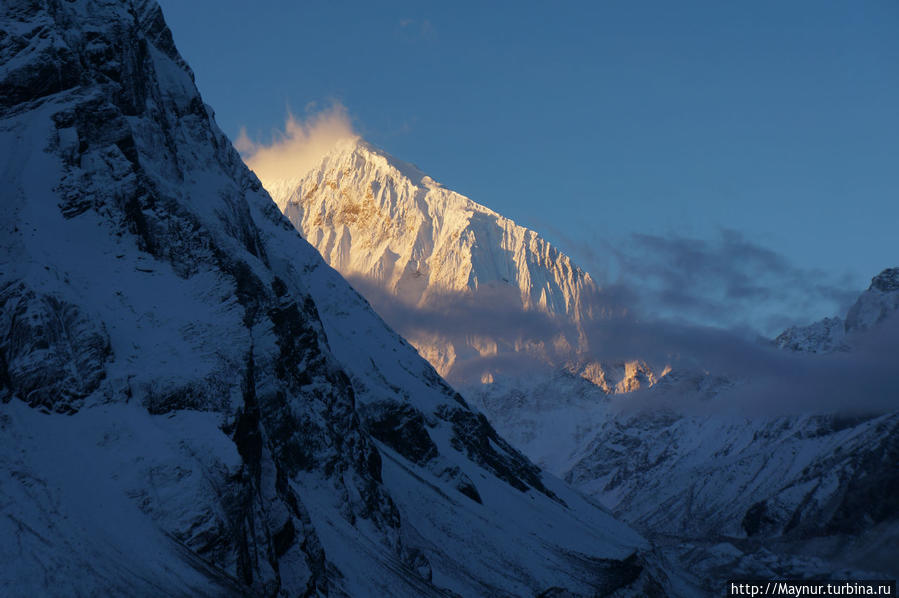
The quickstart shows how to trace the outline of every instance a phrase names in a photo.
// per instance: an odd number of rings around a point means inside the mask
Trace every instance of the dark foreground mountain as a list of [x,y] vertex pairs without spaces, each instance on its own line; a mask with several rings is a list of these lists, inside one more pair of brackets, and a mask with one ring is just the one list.
[[641,594],[682,583],[653,563],[643,538],[516,452],[436,374],[292,228],[217,128],[154,2],[99,0],[6,0],[0,8],[0,163],[2,181],[0,301],[0,594],[6,596],[276,596],[497,596]]

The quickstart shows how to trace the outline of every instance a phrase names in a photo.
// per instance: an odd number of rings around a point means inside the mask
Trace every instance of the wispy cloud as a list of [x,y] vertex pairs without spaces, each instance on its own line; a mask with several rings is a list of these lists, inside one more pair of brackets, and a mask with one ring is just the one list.
[[[740,314],[759,302],[779,302],[800,309],[814,301],[831,301],[835,307],[832,314],[844,314],[849,302],[863,289],[847,290],[838,276],[800,269],[779,254],[749,241],[740,234],[725,230],[718,240],[707,241],[677,237],[636,236],[627,248],[615,248],[622,267],[631,269],[617,284],[604,286],[597,298],[604,316],[575,326],[569,321],[523,310],[515,288],[480,289],[478,298],[463,293],[431,298],[426,306],[408,304],[364,279],[351,280],[388,323],[409,339],[438,339],[462,349],[447,379],[464,387],[477,382],[485,371],[515,376],[563,367],[568,363],[646,361],[657,369],[670,364],[682,379],[677,385],[634,394],[621,401],[631,409],[663,407],[696,414],[735,413],[752,417],[805,413],[845,412],[850,413],[881,412],[899,407],[894,387],[895,354],[899,354],[899,315],[857,340],[852,353],[809,355],[780,350],[753,328],[735,325],[749,318]],[[719,378],[730,381],[712,401],[689,389],[690,385]],[[498,341],[497,351],[480,352],[470,348],[473,335]],[[664,305],[682,317],[665,317],[648,311],[654,305]],[[554,342],[564,337],[569,345]]]
[[[616,309],[611,316],[582,323],[579,329],[565,320],[522,310],[517,294],[508,289],[480,290],[477,298],[461,292],[437,298],[424,307],[409,304],[370,281],[354,277],[351,281],[390,325],[409,339],[439,338],[462,349],[447,379],[463,387],[477,382],[485,371],[512,376],[529,375],[562,367],[570,360],[609,362],[644,360],[657,368],[670,364],[683,380],[683,384],[636,393],[618,402],[629,409],[666,408],[694,414],[733,413],[752,417],[831,412],[860,413],[881,412],[899,407],[895,386],[895,355],[899,353],[899,314],[855,341],[853,352],[828,355],[809,355],[777,349],[771,342],[748,331],[642,317]],[[729,380],[725,389],[712,400],[704,400],[701,393],[689,391],[690,386],[705,377]],[[498,340],[498,351],[484,354],[465,348],[473,335]],[[616,290],[615,297],[603,301],[624,302],[632,300],[628,290]],[[555,346],[553,340],[564,337],[570,341],[571,348]],[[577,339],[586,340],[587,350],[577,355]]]
[[301,176],[318,165],[322,157],[341,141],[357,137],[346,109],[342,104],[336,102],[316,113],[310,106],[305,119],[299,119],[289,111],[283,131],[276,131],[271,142],[267,144],[252,140],[243,127],[234,145],[265,186],[276,180]]
[[431,39],[435,34],[435,30],[430,20],[426,19],[403,18],[398,21],[399,28],[398,31],[401,37],[411,41],[420,39],[422,40]]
[[635,348],[640,347],[652,354],[677,355],[676,362],[688,375],[705,372],[728,379],[731,384],[713,398],[704,397],[701,393],[689,392],[690,383],[638,392],[618,404],[626,410],[665,409],[699,415],[727,413],[750,417],[834,412],[860,415],[893,411],[899,408],[899,398],[895,390],[895,356],[899,350],[899,317],[894,316],[857,339],[851,352],[822,355],[785,351],[725,330],[672,324],[665,322],[643,323],[637,322],[621,323],[613,337]]
[[[429,339],[444,347],[454,346],[457,352],[455,362],[447,377],[453,383],[464,384],[472,380],[478,380],[484,371],[499,372],[509,375],[516,375],[529,371],[538,363],[553,363],[560,367],[572,358],[579,337],[577,327],[571,322],[561,318],[553,318],[540,312],[522,310],[519,289],[506,286],[481,285],[476,295],[461,292],[429,293],[426,304],[406,300],[382,288],[379,283],[360,276],[349,276],[348,280],[364,296],[387,323],[412,342]],[[472,340],[476,345],[478,338],[497,342],[496,353],[482,354],[470,347]],[[570,349],[553,343],[564,338]]]
[[771,336],[800,319],[809,322],[820,317],[844,312],[861,289],[852,289],[848,276],[821,270],[799,268],[783,255],[748,239],[740,232],[725,229],[714,239],[636,234],[623,244],[605,246],[618,271],[617,284],[631,290],[639,300],[639,307],[644,313],[667,318],[723,327],[749,327]]

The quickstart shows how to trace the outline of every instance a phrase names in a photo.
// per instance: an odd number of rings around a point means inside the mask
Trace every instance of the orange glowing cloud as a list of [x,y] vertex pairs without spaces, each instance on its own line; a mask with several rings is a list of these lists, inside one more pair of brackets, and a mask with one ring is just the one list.
[[264,144],[253,141],[247,134],[246,129],[242,127],[234,146],[242,155],[246,163],[256,174],[267,189],[278,180],[298,178],[320,164],[321,158],[342,141],[355,139],[359,137],[354,131],[345,106],[335,102],[329,108],[310,115],[304,120],[297,119],[289,110],[285,125],[285,130],[276,132],[271,144]]

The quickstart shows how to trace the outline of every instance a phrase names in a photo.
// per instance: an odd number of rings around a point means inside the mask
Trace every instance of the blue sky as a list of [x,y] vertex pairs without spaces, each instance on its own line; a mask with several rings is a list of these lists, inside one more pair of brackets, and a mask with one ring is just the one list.
[[[685,278],[653,276],[664,269],[696,268],[703,297],[726,307],[753,306],[753,315],[708,323],[751,326],[767,331],[793,319],[808,320],[832,313],[882,268],[899,265],[899,5],[893,1],[631,2],[382,2],[301,3],[293,1],[161,0],[178,47],[194,69],[201,92],[216,111],[218,123],[234,139],[243,125],[253,139],[266,140],[283,125],[287,107],[301,117],[335,101],[344,105],[361,135],[399,158],[413,162],[442,183],[544,234],[597,275],[644,286],[647,308],[665,312],[665,284],[681,284]],[[728,285],[748,279],[767,286],[816,285],[806,302],[779,292],[735,298]],[[657,264],[642,274],[625,264]],[[759,261],[760,250],[775,257]],[[756,270],[775,263],[770,273]],[[690,248],[685,260],[677,251]]]

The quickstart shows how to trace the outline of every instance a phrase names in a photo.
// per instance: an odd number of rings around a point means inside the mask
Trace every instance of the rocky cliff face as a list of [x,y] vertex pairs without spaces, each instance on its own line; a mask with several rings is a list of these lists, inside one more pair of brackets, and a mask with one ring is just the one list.
[[402,162],[357,139],[344,141],[322,159],[320,166],[293,182],[272,183],[274,201],[334,268],[347,275],[361,275],[374,280],[397,297],[421,307],[448,293],[469,293],[488,286],[512,290],[520,308],[566,317],[576,322],[593,316],[593,306],[586,297],[599,291],[591,277],[536,233],[442,186],[413,166]]
[[862,332],[882,323],[899,308],[899,268],[889,268],[874,277],[869,287],[849,310],[846,316],[846,333]]
[[[158,6],[150,0],[9,0],[0,9],[0,147],[3,190],[0,284],[0,469],[0,587],[5,595],[247,595],[512,596],[545,592],[606,593],[648,578],[637,552],[648,545],[636,533],[529,462],[494,431],[301,239],[222,135],[177,52]],[[576,310],[578,293],[590,281],[580,274],[561,294],[550,296],[550,281],[534,281],[527,300],[559,310]],[[545,246],[524,237],[552,267],[571,268]],[[419,257],[384,265],[401,282]],[[465,283],[480,284],[495,274],[472,269]],[[515,237],[494,223],[487,230]]]

